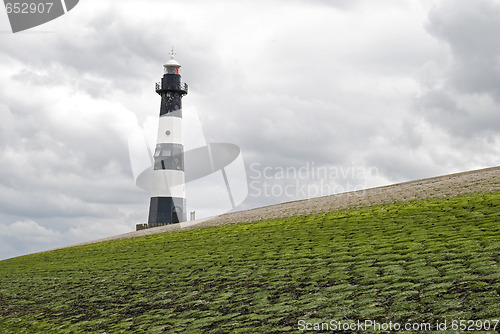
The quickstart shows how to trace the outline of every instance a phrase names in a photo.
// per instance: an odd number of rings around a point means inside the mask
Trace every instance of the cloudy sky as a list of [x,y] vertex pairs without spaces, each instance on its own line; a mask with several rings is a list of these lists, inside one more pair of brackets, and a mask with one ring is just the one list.
[[[236,210],[457,172],[500,165],[500,0],[461,1],[457,0],[344,0],[142,1],[82,0],[72,11],[62,17],[28,31],[12,34],[6,12],[0,9],[0,259],[135,230],[135,224],[147,221],[149,193],[136,187],[129,145],[133,131],[154,128],[147,136],[154,137],[160,99],[153,89],[174,45],[184,80],[189,84],[189,93],[183,100],[184,114],[190,125],[184,134],[187,142],[232,143],[240,146],[243,164],[236,169],[232,191],[245,199]],[[188,185],[188,202],[199,217],[226,212],[224,186],[216,174]]]

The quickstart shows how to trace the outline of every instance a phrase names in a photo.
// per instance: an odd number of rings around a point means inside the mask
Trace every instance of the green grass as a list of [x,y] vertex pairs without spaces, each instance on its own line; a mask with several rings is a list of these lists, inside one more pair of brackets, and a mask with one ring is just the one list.
[[320,214],[173,232],[70,248],[0,261],[0,332],[5,333],[182,333],[247,333],[298,332],[298,320],[313,322],[372,320],[383,322],[428,322],[477,319],[500,319],[500,193],[464,195],[452,198],[420,200]]

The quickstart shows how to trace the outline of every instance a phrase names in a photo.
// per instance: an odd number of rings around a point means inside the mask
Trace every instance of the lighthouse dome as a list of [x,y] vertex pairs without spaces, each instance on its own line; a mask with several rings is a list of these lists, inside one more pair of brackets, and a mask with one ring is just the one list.
[[171,59],[163,66],[172,66],[179,67],[181,66],[175,59]]

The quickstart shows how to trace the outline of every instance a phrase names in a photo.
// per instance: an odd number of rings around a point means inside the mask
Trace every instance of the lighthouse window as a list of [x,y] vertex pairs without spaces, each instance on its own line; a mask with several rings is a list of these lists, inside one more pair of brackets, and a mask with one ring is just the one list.
[[171,74],[178,74],[178,68],[176,67],[169,67],[168,69],[168,73]]
[[159,144],[156,148],[154,155],[155,158],[160,156],[161,150],[161,148]]

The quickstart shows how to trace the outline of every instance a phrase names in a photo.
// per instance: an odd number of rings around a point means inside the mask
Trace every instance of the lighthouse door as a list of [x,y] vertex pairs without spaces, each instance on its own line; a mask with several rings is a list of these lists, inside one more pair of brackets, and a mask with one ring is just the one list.
[[172,210],[172,223],[179,223],[179,216],[183,217],[182,216],[182,209],[178,207],[174,207]]

